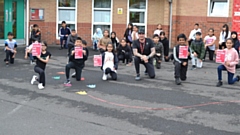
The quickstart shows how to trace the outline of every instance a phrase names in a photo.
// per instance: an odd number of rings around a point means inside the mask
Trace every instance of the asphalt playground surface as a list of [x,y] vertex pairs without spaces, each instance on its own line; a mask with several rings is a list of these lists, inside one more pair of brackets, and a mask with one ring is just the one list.
[[[223,87],[216,87],[217,79],[217,71],[216,69],[219,64],[206,60],[202,69],[193,70],[188,70],[187,81],[178,86],[175,85],[173,76],[174,72],[174,68],[172,62],[163,62],[161,70],[156,70],[156,79],[150,79],[143,74],[145,68],[141,65],[142,81],[135,81],[135,71],[134,66],[127,67],[121,64],[118,71],[118,81],[101,81],[102,73],[99,67],[93,67],[93,55],[98,53],[90,49],[90,55],[82,74],[85,80],[78,82],[73,78],[71,79],[72,87],[66,87],[62,84],[65,80],[65,75],[57,72],[64,72],[67,59],[67,50],[59,50],[57,46],[52,46],[47,49],[52,53],[52,57],[47,65],[46,72],[46,76],[47,82],[44,90],[38,90],[37,85],[31,85],[30,81],[33,75],[37,75],[33,72],[34,65],[30,65],[29,60],[24,60],[24,47],[18,47],[18,53],[15,60],[15,64],[6,67],[3,61],[5,57],[5,53],[0,51],[0,86],[0,135],[86,135],[240,135],[240,81],[233,85],[227,85],[227,73],[223,71]],[[97,87],[92,89],[86,86],[93,83]],[[87,95],[80,95],[75,92],[86,91]],[[60,77],[60,79],[55,79],[52,77]],[[239,68],[236,74],[240,74]],[[71,74],[75,71],[71,69]],[[189,69],[191,65],[189,60]]]

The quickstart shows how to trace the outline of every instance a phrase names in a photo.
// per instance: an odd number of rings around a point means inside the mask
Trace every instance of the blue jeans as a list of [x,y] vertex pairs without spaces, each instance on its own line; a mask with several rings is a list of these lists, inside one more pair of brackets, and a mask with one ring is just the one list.
[[[65,36],[61,36],[60,39],[61,48],[64,48],[62,47],[67,48],[67,38],[69,38]],[[63,42],[65,39],[64,45],[63,47]]]
[[34,60],[34,56],[33,58],[32,53],[28,53],[29,57],[29,58],[32,62]]
[[222,79],[222,73],[223,69],[225,71],[227,71],[228,75],[228,84],[234,84],[237,80],[238,82],[238,78],[232,78],[234,77],[234,73],[232,73],[228,71],[227,70],[225,66],[223,65],[219,65],[217,69],[218,75],[218,80],[221,81]]

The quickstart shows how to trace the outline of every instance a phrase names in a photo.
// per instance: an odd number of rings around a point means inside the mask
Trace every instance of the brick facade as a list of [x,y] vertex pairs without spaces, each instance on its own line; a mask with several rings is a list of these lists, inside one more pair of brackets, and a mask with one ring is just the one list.
[[[190,32],[193,28],[195,23],[199,23],[203,33],[203,37],[206,35],[209,28],[215,28],[215,34],[218,38],[222,25],[226,23],[231,27],[232,5],[233,0],[230,0],[229,7],[229,17],[207,17],[208,7],[208,0],[191,0],[191,2],[188,0],[173,0],[172,6],[172,42],[171,46],[176,45],[176,38],[178,34],[183,33],[188,36]],[[30,0],[30,8],[45,8],[45,21],[30,21],[29,24],[37,24],[40,26],[42,33],[42,39],[47,41],[50,44],[59,44],[59,40],[56,37],[56,27],[57,5],[56,0]],[[147,15],[147,36],[152,37],[153,33],[158,23],[162,23],[163,29],[166,33],[168,38],[169,30],[169,15],[170,13],[168,0],[148,0]],[[80,36],[84,39],[91,45],[92,26],[92,0],[78,0],[77,9],[77,31]],[[112,11],[112,31],[116,31],[118,38],[122,38],[127,25],[128,7],[128,0],[112,0],[113,4]],[[117,14],[117,8],[123,8],[123,14]]]

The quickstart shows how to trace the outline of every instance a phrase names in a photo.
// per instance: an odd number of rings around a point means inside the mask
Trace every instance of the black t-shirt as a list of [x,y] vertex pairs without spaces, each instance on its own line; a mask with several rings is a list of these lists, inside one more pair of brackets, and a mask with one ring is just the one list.
[[[45,69],[46,65],[46,64],[47,63],[43,62],[37,58],[36,59],[36,65],[41,68],[44,69]],[[46,52],[44,55],[42,52],[40,57],[45,60],[46,60],[46,59],[49,55],[49,59],[51,57],[51,53],[47,51]]]
[[145,38],[145,43],[140,43],[138,38],[138,40],[134,40],[133,43],[133,49],[137,49],[139,51],[137,52],[143,55],[147,55],[151,54],[151,48],[155,47],[154,46],[154,45],[151,39],[147,38]]

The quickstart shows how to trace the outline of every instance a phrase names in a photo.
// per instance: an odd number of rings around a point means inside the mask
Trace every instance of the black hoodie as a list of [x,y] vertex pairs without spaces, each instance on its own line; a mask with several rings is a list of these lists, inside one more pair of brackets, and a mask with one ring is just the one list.
[[168,56],[169,54],[169,41],[166,37],[162,40],[160,39],[159,41],[163,44],[164,52],[164,56]]

